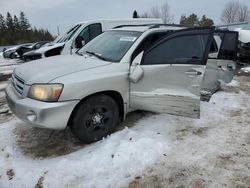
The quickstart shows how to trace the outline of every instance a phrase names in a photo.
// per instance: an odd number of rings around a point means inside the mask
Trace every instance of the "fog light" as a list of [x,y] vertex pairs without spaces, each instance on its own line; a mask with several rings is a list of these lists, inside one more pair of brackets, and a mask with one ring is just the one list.
[[28,111],[27,115],[27,119],[32,122],[36,121],[37,117],[37,116],[34,111]]

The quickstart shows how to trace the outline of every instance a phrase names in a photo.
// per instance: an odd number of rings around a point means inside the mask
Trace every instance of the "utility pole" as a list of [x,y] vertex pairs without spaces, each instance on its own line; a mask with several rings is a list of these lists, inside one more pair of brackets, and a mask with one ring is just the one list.
[[58,37],[60,34],[59,25],[58,27],[57,25],[57,31]]

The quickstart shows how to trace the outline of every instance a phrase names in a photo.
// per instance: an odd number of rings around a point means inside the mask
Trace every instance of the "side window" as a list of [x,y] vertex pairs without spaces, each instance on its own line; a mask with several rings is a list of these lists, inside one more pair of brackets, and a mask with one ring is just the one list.
[[166,32],[160,33],[157,33],[151,34],[144,39],[139,45],[134,52],[131,57],[131,63],[137,55],[143,51],[145,51],[151,47],[159,41],[164,37],[165,37],[170,34],[170,31]]
[[196,35],[198,34],[194,35],[188,35],[175,37],[168,40],[164,41],[155,47],[148,51],[144,57],[142,64],[146,65],[157,64],[201,64],[205,50],[208,39],[208,35],[204,34]]
[[236,51],[237,47],[238,37],[237,33],[225,33],[221,46],[218,57],[218,59],[235,60],[236,58],[236,53],[237,53]]
[[210,52],[208,53],[217,53],[218,52],[218,48],[215,38],[213,38],[212,41],[210,49]]
[[82,30],[78,36],[79,38],[80,36],[82,40],[83,39],[86,45],[90,40],[90,33],[89,29],[90,31],[89,27],[90,26],[86,27]]
[[90,40],[91,40],[102,33],[102,29],[101,24],[97,23],[99,24],[93,24],[89,26],[90,34]]

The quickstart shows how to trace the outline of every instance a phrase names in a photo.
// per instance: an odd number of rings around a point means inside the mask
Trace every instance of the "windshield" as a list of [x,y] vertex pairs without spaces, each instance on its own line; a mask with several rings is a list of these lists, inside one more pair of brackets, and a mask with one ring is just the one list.
[[71,39],[71,38],[75,33],[82,25],[80,24],[78,24],[73,27],[68,31],[58,40],[57,41],[56,43],[66,42],[67,41]]
[[94,55],[104,60],[106,60],[114,62],[119,62],[121,59],[136,40],[141,34],[141,32],[131,31],[122,31],[118,30],[116,31],[109,31],[105,32],[94,39],[78,51],[78,54],[83,54],[85,53]]

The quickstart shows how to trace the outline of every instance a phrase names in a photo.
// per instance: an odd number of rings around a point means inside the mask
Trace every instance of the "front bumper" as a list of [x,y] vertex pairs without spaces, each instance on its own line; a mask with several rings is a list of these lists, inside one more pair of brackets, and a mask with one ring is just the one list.
[[33,52],[28,52],[23,54],[22,59],[26,61],[30,61],[40,59],[42,58],[42,54]]
[[[19,118],[25,122],[33,126],[42,128],[57,129],[57,130],[64,129],[66,128],[68,121],[73,110],[76,105],[79,101],[78,100],[62,102],[44,102],[35,100],[28,98],[21,98],[17,96],[14,90],[14,89],[10,83],[6,88],[5,93],[6,91],[6,98],[9,106],[12,112]],[[34,117],[35,114],[35,119]]]

